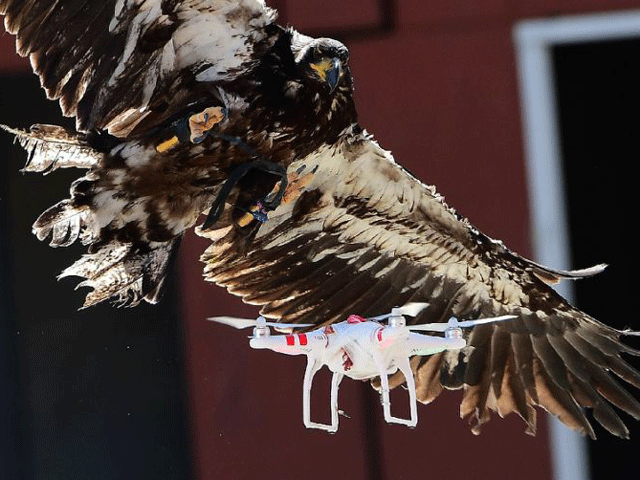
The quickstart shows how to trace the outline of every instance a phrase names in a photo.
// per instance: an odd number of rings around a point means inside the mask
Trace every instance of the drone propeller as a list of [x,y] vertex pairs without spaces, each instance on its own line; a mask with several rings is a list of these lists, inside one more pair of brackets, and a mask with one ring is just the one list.
[[418,315],[422,310],[428,306],[428,303],[418,302],[414,302],[405,304],[401,307],[393,307],[392,311],[393,312],[377,316],[367,318],[368,320],[377,321],[383,320],[393,316],[407,316],[414,317]]
[[426,331],[443,332],[450,328],[460,328],[471,327],[477,325],[489,323],[498,322],[514,319],[518,317],[514,315],[504,315],[502,316],[485,318],[474,320],[458,321],[455,317],[451,317],[447,323],[434,323],[414,325],[407,326],[409,329],[415,331]]
[[249,319],[225,316],[220,316],[216,317],[210,317],[208,320],[231,326],[238,329],[241,329],[253,327],[268,327],[266,326],[281,328],[301,328],[314,326],[314,324],[290,324],[266,321],[264,317],[260,316],[256,319]]

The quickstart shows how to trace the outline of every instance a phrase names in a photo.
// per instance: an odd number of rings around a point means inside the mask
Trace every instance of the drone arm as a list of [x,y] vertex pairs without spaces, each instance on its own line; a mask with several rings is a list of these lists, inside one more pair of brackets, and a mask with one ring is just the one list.
[[408,356],[418,355],[423,356],[430,355],[441,352],[445,350],[454,350],[464,348],[466,345],[466,341],[462,338],[450,338],[426,335],[413,332],[411,332],[406,344],[407,352]]
[[327,339],[323,334],[316,332],[284,335],[277,335],[251,338],[250,343],[251,348],[258,349],[268,349],[280,353],[291,355],[309,354],[312,350],[326,346]]

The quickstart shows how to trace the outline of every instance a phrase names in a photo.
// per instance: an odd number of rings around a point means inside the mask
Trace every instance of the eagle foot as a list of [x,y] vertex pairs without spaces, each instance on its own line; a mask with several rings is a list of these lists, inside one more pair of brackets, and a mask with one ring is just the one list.
[[218,106],[214,107],[209,107],[198,113],[180,119],[171,124],[170,129],[172,136],[156,145],[156,149],[160,154],[171,149],[180,143],[186,143],[190,142],[194,144],[201,143],[211,131],[214,126],[222,122],[227,116],[227,109],[223,107]]
[[[278,164],[262,160],[258,160],[238,166],[224,183],[209,212],[201,228],[202,232],[208,230],[218,221],[224,210],[225,202],[234,186],[252,169],[257,169],[272,174],[280,176],[280,180],[278,190],[271,199],[271,194],[264,199],[257,202],[247,213],[248,217],[247,225],[252,219],[257,219],[263,223],[268,220],[267,212],[275,209],[279,205],[286,190],[288,180],[285,168]],[[236,204],[233,208],[239,208]]]
[[264,223],[268,221],[268,212],[261,201],[257,201],[256,204],[250,207],[249,210],[244,209],[236,205],[236,209],[237,208],[245,212],[245,215],[238,219],[237,223],[240,227],[244,227],[250,224],[254,219],[261,223]]
[[282,197],[282,203],[287,204],[296,199],[301,195],[305,188],[312,180],[318,167],[317,165],[310,173],[302,175],[302,173],[306,167],[304,165],[300,168],[288,175],[288,185]]
[[201,143],[205,139],[208,132],[216,125],[223,121],[226,117],[226,109],[222,107],[219,106],[215,107],[209,107],[199,113],[190,116],[188,120],[190,135],[190,141],[195,144]]
[[[295,171],[288,174],[287,177],[286,187],[283,194],[281,187],[282,183],[277,183],[272,190],[263,201],[258,201],[247,210],[237,206],[235,207],[245,211],[245,215],[236,222],[240,227],[244,227],[250,224],[254,219],[262,223],[268,222],[268,214],[267,209],[264,205],[264,202],[271,206],[270,210],[274,210],[280,204],[287,204],[299,197],[302,193],[304,189],[311,181],[317,169],[317,165],[312,172],[302,175],[302,172],[307,168],[304,164]],[[275,200],[280,197],[280,201]]]

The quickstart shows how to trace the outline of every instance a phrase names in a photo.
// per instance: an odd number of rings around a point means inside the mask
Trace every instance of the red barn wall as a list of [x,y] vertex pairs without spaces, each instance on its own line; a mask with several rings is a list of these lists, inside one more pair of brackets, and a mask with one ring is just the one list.
[[[525,255],[530,254],[526,183],[512,29],[518,19],[636,7],[639,1],[564,1],[400,0],[393,3],[394,28],[376,33],[385,1],[308,0],[271,2],[282,11],[280,18],[303,32],[343,34],[351,53],[350,64],[355,79],[357,104],[362,125],[399,161],[426,183],[435,184],[448,201],[485,233],[504,240],[509,247]],[[257,310],[200,281],[196,259],[207,243],[192,236],[183,252],[184,301],[187,325],[196,457],[201,478],[305,478],[394,479],[433,478],[464,479],[503,478],[536,479],[552,477],[546,415],[540,412],[537,438],[524,435],[524,423],[514,415],[488,423],[479,438],[471,434],[466,420],[459,420],[460,391],[445,393],[430,406],[419,406],[419,426],[413,430],[385,423],[375,398],[373,414],[362,410],[376,394],[367,386],[345,381],[340,391],[340,406],[351,418],[343,419],[336,435],[306,430],[302,423],[302,380],[305,359],[285,357],[269,352],[248,352],[244,336],[202,321],[203,317],[221,314],[256,315]],[[328,408],[327,388],[313,394],[312,410],[321,414]],[[406,392],[394,393],[394,407],[402,408]]]
[[[350,50],[361,122],[395,158],[426,183],[435,184],[448,201],[485,233],[504,240],[509,247],[525,255],[529,253],[527,200],[512,29],[516,21],[525,18],[639,7],[638,0],[399,0],[395,1],[281,0],[270,4],[281,9],[280,19],[307,33],[335,32],[344,36]],[[334,435],[304,429],[302,422],[302,378],[305,359],[249,350],[245,335],[204,321],[207,316],[226,314],[255,315],[257,311],[202,280],[198,257],[208,243],[190,234],[183,245],[179,272],[185,332],[194,463],[199,479],[275,478],[281,479],[350,478],[445,478],[550,478],[551,472],[545,415],[540,415],[537,439],[524,434],[524,423],[514,416],[488,423],[481,437],[472,436],[465,420],[458,419],[459,392],[446,393],[431,405],[419,407],[420,420],[416,430],[384,423],[374,392],[364,384],[345,380],[340,391],[340,407],[352,418],[342,418],[340,430]],[[13,37],[0,34],[0,73],[25,71],[29,64],[13,55]],[[328,411],[328,380],[313,393],[313,411],[320,416]],[[395,406],[401,409],[407,392],[394,393]]]

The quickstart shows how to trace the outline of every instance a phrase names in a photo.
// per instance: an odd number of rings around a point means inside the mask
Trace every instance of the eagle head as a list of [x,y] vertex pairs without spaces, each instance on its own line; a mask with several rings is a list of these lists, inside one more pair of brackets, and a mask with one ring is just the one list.
[[[259,93],[255,106],[264,101],[266,115],[259,118],[270,118],[271,123],[277,123],[280,130],[296,133],[292,136],[288,134],[284,139],[294,138],[298,154],[309,154],[321,143],[333,143],[344,130],[357,122],[357,115],[353,98],[353,83],[348,64],[349,54],[348,50],[341,42],[327,38],[311,38],[292,29],[286,29],[280,36],[260,65],[257,75],[262,76],[259,86]],[[270,117],[277,115],[277,121]]]
[[337,40],[326,38],[313,39],[299,34],[296,42],[292,42],[292,46],[296,52],[295,58],[299,71],[311,84],[315,84],[332,93],[341,85],[351,91],[351,77],[348,66],[349,52],[346,46]]

